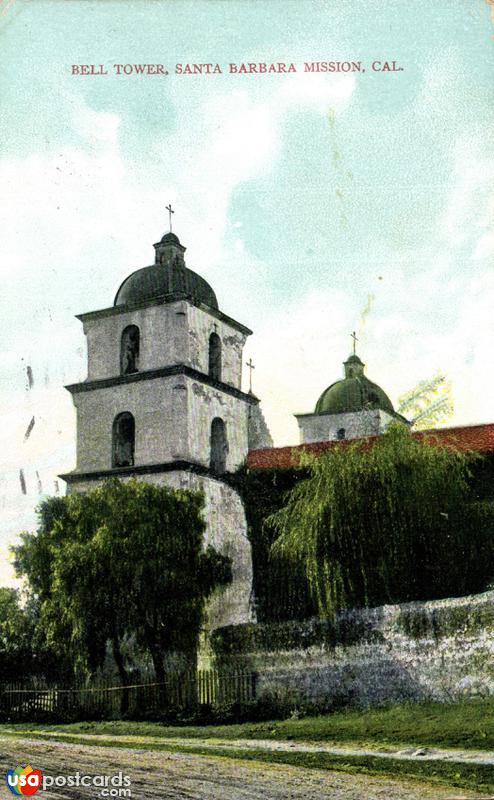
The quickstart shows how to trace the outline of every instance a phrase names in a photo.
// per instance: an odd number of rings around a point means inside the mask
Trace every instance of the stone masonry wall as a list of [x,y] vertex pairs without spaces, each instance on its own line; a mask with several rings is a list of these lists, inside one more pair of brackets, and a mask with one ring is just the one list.
[[248,410],[248,449],[251,450],[273,447],[273,441],[265,419],[261,409],[259,405],[251,405]]
[[140,331],[139,371],[153,370],[179,363],[183,363],[207,374],[209,367],[209,336],[214,330],[221,338],[221,381],[241,389],[242,354],[246,336],[227,322],[186,301],[177,301],[172,303],[151,305],[142,308],[124,311],[111,309],[108,314],[84,320],[84,331],[87,337],[88,359],[88,380],[94,380],[114,377],[120,375],[120,346],[122,333],[128,325],[136,325]]
[[139,466],[182,459],[209,466],[211,422],[216,417],[221,417],[225,422],[228,441],[227,470],[234,471],[243,462],[248,450],[248,418],[249,404],[243,400],[185,376],[160,376],[151,380],[131,382],[74,394],[73,398],[77,411],[77,471],[109,470],[112,465],[112,426],[116,415],[122,412],[131,412],[135,420],[135,465]]
[[338,430],[343,429],[345,433],[344,439],[354,439],[383,433],[394,418],[391,414],[381,410],[365,410],[363,411],[334,414],[330,413],[305,415],[296,415],[300,434],[300,443],[309,443],[323,441],[338,440]]
[[312,701],[326,707],[343,704],[365,706],[391,702],[430,700],[443,701],[494,694],[494,591],[475,596],[359,610],[342,614],[335,623],[313,620],[306,622],[271,625],[246,625],[218,630],[212,640],[217,660],[222,663],[239,663],[258,672],[260,693],[281,691],[292,695],[294,704]]

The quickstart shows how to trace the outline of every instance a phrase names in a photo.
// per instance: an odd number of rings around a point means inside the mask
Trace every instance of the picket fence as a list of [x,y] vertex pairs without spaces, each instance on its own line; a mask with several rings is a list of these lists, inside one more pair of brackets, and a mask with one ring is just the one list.
[[65,687],[35,684],[9,684],[0,688],[0,714],[4,719],[25,721],[67,719],[117,719],[122,716],[131,718],[165,716],[179,712],[195,713],[205,708],[216,708],[236,703],[243,704],[256,699],[256,674],[237,671],[199,670],[195,671],[167,673],[166,682],[149,682],[123,686],[103,683]]

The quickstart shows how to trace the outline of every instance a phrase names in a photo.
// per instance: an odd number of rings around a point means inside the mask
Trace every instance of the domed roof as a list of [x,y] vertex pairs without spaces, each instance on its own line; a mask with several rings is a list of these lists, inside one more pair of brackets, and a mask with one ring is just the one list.
[[199,275],[185,266],[183,255],[186,248],[182,246],[178,237],[173,232],[166,233],[159,243],[154,245],[156,252],[156,263],[151,266],[145,267],[134,272],[123,281],[116,295],[114,303],[115,306],[143,304],[152,302],[170,295],[179,294],[187,296],[194,302],[204,304],[218,311],[218,304],[216,296],[210,285]]
[[171,243],[180,245],[180,241],[178,237],[172,232],[171,231],[163,235],[161,242],[162,244]]
[[218,310],[218,304],[216,296],[210,285],[198,274],[184,266],[177,270],[171,265],[153,265],[135,271],[123,282],[118,291],[114,302],[115,306],[146,303],[170,294],[179,293],[189,296],[193,301],[202,303],[214,309]]
[[370,381],[363,373],[364,365],[358,356],[354,354],[348,358],[345,364],[345,378],[330,385],[321,395],[317,402],[315,410],[315,414],[355,412],[372,409],[379,409],[394,415],[394,408],[386,393],[376,384]]

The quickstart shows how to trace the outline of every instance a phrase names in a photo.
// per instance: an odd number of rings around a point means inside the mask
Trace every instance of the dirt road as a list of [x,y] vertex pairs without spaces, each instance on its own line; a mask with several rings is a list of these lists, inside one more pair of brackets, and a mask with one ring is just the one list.
[[114,793],[103,795],[101,787],[57,787],[39,793],[40,800],[86,800],[104,797],[129,797],[139,800],[445,800],[449,798],[472,798],[473,793],[426,787],[418,783],[399,782],[361,775],[351,775],[330,771],[306,769],[193,755],[107,747],[90,747],[82,745],[24,739],[0,738],[0,799],[11,797],[3,778],[7,769],[29,763],[47,776],[90,775],[117,775],[120,771],[131,778],[130,794],[115,794],[121,789],[109,788]]

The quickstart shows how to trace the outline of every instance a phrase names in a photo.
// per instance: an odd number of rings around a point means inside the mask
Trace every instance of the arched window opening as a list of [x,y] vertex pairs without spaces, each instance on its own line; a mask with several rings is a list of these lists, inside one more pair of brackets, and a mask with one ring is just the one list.
[[135,437],[135,421],[133,415],[128,412],[123,412],[116,417],[113,423],[112,440],[112,467],[119,467],[134,466]]
[[214,418],[211,427],[210,450],[210,469],[216,474],[223,474],[226,470],[226,459],[228,451],[228,446],[225,423],[221,418]]
[[211,378],[220,381],[221,379],[221,339],[217,333],[213,332],[210,336],[209,341],[209,365],[208,372]]
[[124,330],[121,337],[120,364],[120,370],[122,375],[126,375],[138,372],[139,368],[140,332],[138,327],[134,325],[129,325]]
[[346,432],[344,428],[340,428],[337,432],[337,439],[340,440],[344,440],[346,436]]

